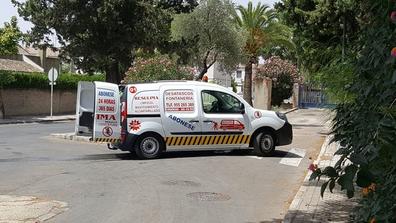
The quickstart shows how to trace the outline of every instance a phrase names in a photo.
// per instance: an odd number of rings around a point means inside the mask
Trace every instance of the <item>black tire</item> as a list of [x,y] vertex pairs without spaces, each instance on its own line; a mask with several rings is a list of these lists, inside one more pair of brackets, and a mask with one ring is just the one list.
[[259,133],[255,136],[253,144],[256,155],[257,154],[261,156],[268,156],[272,155],[275,149],[275,137],[271,133],[267,131],[264,131]]
[[134,149],[136,153],[137,156],[142,159],[154,159],[159,157],[165,146],[164,142],[161,137],[155,134],[147,134],[140,136],[138,140],[135,145]]

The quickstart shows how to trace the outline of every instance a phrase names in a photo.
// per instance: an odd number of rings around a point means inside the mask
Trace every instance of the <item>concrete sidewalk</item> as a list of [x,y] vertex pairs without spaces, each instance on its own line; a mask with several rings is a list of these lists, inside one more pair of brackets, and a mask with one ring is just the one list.
[[58,121],[75,120],[75,115],[58,115],[54,116],[20,116],[3,119],[0,119],[0,125],[5,124],[15,124],[32,123],[51,122]]
[[[320,195],[321,185],[329,179],[322,177],[320,181],[315,180],[309,181],[309,178],[312,172],[307,170],[307,174],[302,185],[294,198],[284,219],[285,223],[321,222],[351,222],[352,220],[351,213],[353,209],[357,204],[356,198],[352,199],[347,198],[345,191],[340,191],[340,187],[337,183],[332,194],[327,187],[325,191],[323,198]],[[319,168],[323,168],[327,166],[333,166],[338,160],[340,156],[334,154],[339,147],[339,143],[329,143],[333,135],[328,135],[322,146],[319,156],[313,163],[318,165]]]

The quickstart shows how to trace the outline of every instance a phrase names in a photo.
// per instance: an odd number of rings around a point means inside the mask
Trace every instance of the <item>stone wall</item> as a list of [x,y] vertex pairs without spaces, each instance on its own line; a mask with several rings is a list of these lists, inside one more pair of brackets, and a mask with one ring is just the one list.
[[271,110],[271,98],[272,84],[272,80],[270,79],[256,79],[254,82],[253,86],[254,90],[254,102],[253,104],[255,108],[267,110]]
[[[5,118],[13,116],[45,115],[50,115],[50,89],[46,90],[32,89],[2,89],[0,97],[0,113],[0,119],[2,115],[4,119]],[[76,90],[54,90],[53,101],[53,114],[71,114],[75,113],[76,99]]]

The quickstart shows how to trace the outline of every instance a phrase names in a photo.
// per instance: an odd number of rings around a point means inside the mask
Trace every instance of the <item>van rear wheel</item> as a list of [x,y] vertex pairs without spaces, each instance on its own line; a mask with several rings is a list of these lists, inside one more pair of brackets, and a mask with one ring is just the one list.
[[255,152],[259,155],[262,156],[268,156],[272,155],[275,149],[275,140],[274,135],[267,131],[263,131],[263,132],[258,133],[254,139],[254,144],[253,142]]
[[147,134],[141,136],[135,145],[135,151],[137,156],[142,159],[151,159],[158,158],[163,150],[164,148],[164,143],[162,139],[158,136],[154,134]]

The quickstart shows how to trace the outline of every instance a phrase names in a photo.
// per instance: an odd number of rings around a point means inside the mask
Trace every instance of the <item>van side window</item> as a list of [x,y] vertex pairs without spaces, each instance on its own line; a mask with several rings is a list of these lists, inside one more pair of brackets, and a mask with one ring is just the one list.
[[240,113],[243,108],[244,110],[244,105],[238,99],[231,95],[223,92],[215,91],[203,90],[201,94],[202,98],[203,110],[206,113]]

